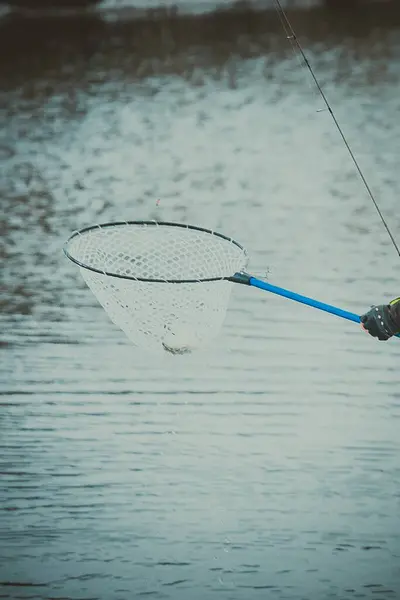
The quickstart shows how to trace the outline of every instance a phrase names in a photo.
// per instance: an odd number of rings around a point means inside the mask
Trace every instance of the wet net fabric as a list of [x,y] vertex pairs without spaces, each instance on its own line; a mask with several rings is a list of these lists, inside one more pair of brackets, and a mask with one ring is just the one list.
[[[174,354],[183,354],[208,343],[217,336],[224,320],[233,283],[226,281],[198,281],[204,279],[229,277],[246,268],[247,262],[246,252],[232,241],[209,232],[189,228],[154,224],[117,224],[112,226],[98,227],[81,232],[71,238],[66,247],[68,256],[82,265],[80,269],[83,278],[111,319],[135,345],[154,351],[168,351]],[[147,278],[154,281],[139,281]],[[181,280],[195,280],[186,283]]]

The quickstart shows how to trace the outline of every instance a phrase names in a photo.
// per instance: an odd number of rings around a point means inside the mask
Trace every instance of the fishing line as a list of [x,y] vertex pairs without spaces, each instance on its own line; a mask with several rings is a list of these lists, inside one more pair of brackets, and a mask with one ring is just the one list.
[[275,0],[275,5],[281,22],[286,35],[289,40],[294,43],[300,53],[327,108],[346,147],[364,185],[386,230],[397,253],[400,258],[400,249],[383,215],[381,210],[357,160],[345,135],[318,80],[300,43],[297,38],[296,34],[286,13],[282,5],[280,0]]

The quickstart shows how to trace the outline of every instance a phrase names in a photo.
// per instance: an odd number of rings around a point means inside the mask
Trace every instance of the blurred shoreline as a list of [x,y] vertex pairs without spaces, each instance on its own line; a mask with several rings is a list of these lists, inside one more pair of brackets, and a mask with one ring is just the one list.
[[[177,14],[172,8],[141,12],[133,10],[123,18],[108,21],[93,11],[81,17],[28,19],[22,15],[12,14],[0,21],[0,75],[3,91],[12,88],[16,80],[34,78],[48,67],[56,68],[74,56],[91,60],[98,51],[107,52],[111,64],[123,47],[125,59],[128,55],[131,61],[158,60],[169,64],[178,58],[190,55],[200,67],[210,61],[228,60],[234,55],[241,59],[258,56],[266,51],[281,53],[281,45],[275,46],[274,37],[284,38],[285,32],[275,9],[254,10],[243,3],[237,3],[228,8],[209,13],[193,15]],[[321,7],[312,7],[307,10],[293,6],[286,11],[302,44],[334,47],[339,42],[351,52],[361,44],[365,53],[378,51],[384,57],[386,53],[385,44],[373,45],[373,51],[369,45],[372,36],[382,37],[383,32],[400,30],[400,4],[389,1],[384,3],[371,3],[364,9],[362,19],[357,18],[358,9],[327,10]],[[291,52],[290,44],[283,44],[287,51]]]
[[[13,18],[37,18],[41,19],[65,17],[80,18],[95,17],[107,20],[121,20],[139,18],[163,18],[167,16],[178,16],[199,15],[219,13],[239,13],[272,11],[276,10],[275,0],[123,0],[0,0],[0,17]],[[398,9],[399,3],[395,0],[280,0],[282,7],[286,10],[318,11],[322,9],[341,14],[351,11],[362,11],[379,10],[384,12]]]

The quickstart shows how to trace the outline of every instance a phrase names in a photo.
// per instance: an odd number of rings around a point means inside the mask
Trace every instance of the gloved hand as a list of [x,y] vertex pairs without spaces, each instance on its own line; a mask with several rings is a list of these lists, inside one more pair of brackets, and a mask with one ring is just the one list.
[[394,335],[400,333],[400,297],[395,299],[388,305],[373,306],[368,312],[361,316],[360,320],[363,328],[365,330],[372,336],[377,338],[382,341],[385,341],[389,339]]

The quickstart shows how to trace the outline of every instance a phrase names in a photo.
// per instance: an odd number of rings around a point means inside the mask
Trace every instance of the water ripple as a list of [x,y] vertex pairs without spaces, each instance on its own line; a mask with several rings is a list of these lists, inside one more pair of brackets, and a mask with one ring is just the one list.
[[[1,300],[0,427],[0,598],[91,600],[151,597],[170,600],[327,599],[400,598],[399,439],[400,400],[397,340],[380,345],[351,324],[255,290],[236,286],[221,336],[209,350],[189,357],[154,359],[135,349],[107,318],[61,250],[69,232],[87,224],[122,218],[157,218],[196,223],[233,235],[249,249],[252,271],[280,285],[357,312],[399,294],[399,265],[378,219],[363,190],[327,112],[319,113],[321,103],[289,49],[275,12],[246,13],[179,19],[106,22],[92,16],[81,22],[39,20],[22,34],[23,20],[1,21],[0,54],[1,100],[7,115],[1,144],[2,248],[4,289]],[[291,11],[297,31],[395,233],[399,231],[397,159],[399,155],[399,13],[389,2],[347,21],[323,10]]]

